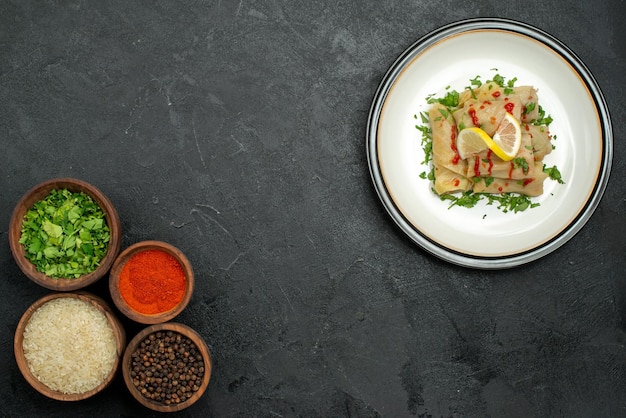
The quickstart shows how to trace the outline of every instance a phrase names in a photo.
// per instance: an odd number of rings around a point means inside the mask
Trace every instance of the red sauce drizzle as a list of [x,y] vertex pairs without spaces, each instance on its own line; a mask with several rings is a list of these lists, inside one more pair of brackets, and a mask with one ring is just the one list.
[[479,126],[479,123],[478,118],[477,118],[475,109],[471,108],[470,108],[468,112],[468,113],[472,120],[473,125],[475,126]]
[[512,162],[511,161],[510,166],[508,177],[510,179],[512,178],[512,174],[514,169],[514,163]]
[[495,98],[499,97],[501,95],[500,91],[496,91],[492,93],[492,96]]
[[456,188],[457,187],[460,185],[460,180],[457,178],[455,178],[453,184]]
[[493,150],[489,149],[487,154],[488,164],[488,172],[490,176],[492,174],[493,162],[491,158],[492,152],[492,151]]
[[451,130],[451,148],[454,152],[454,156],[451,162],[456,165],[457,164],[458,164],[460,160],[460,156],[456,145],[456,127],[452,125]]
[[528,178],[530,179],[525,179],[523,183],[523,185],[524,187],[531,183],[536,179],[533,178]]
[[507,112],[512,114],[515,105],[513,104],[515,103],[510,102],[506,104],[505,105],[504,107]]
[[475,156],[474,169],[474,173],[476,177],[479,177],[480,175],[480,158],[477,156]]
[[527,123],[525,126],[526,131],[530,131],[529,125]]

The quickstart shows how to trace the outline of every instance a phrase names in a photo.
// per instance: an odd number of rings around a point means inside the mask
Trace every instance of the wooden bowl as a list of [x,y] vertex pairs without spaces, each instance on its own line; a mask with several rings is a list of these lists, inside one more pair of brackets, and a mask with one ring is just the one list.
[[[119,367],[121,361],[121,357],[126,344],[126,335],[123,327],[112,311],[108,304],[102,299],[92,294],[85,292],[78,292],[74,293],[56,293],[50,294],[39,299],[26,310],[19,322],[15,333],[14,342],[14,352],[17,364],[20,371],[29,384],[40,393],[50,398],[61,401],[79,401],[90,397],[104,390],[112,381]],[[113,330],[116,342],[116,357],[111,370],[104,380],[94,388],[86,392],[69,394],[54,390],[43,383],[31,372],[28,362],[23,349],[24,335],[24,331],[34,312],[47,302],[59,298],[75,298],[89,303],[103,313]]]
[[[184,254],[177,248],[167,243],[159,241],[143,241],[134,244],[122,251],[114,263],[109,275],[109,287],[111,296],[114,303],[123,314],[132,320],[144,324],[157,324],[169,321],[182,312],[188,304],[191,298],[194,287],[194,277],[193,270],[190,263]],[[183,296],[179,303],[170,309],[153,313],[141,312],[129,305],[122,295],[120,289],[120,282],[122,271],[127,262],[134,256],[140,253],[149,250],[159,250],[168,254],[178,261],[183,271],[186,285]],[[162,291],[167,291],[164,287]]]
[[[97,188],[83,181],[69,178],[60,178],[46,181],[36,186],[26,193],[18,203],[13,212],[9,228],[9,243],[13,257],[24,274],[36,283],[46,288],[57,291],[70,291],[80,289],[97,281],[107,273],[118,254],[121,246],[121,229],[119,217],[114,207],[108,198]],[[25,247],[19,243],[23,218],[35,203],[45,198],[52,190],[66,189],[72,192],[82,192],[90,196],[100,207],[103,211],[109,228],[110,238],[107,253],[96,270],[76,278],[54,278],[37,271],[35,265],[25,257]]]
[[[170,322],[156,325],[152,325],[142,330],[131,340],[126,349],[121,364],[123,377],[126,385],[133,397],[140,403],[146,407],[158,412],[174,412],[179,411],[188,407],[195,403],[203,394],[208,386],[211,375],[212,367],[212,361],[209,349],[201,336],[191,328],[183,324]],[[135,386],[133,382],[132,367],[132,355],[145,339],[158,332],[172,331],[190,339],[194,343],[202,357],[204,364],[204,373],[198,380],[194,381],[200,388],[192,394],[190,398],[183,402],[169,405],[147,398],[140,392],[141,389]]]

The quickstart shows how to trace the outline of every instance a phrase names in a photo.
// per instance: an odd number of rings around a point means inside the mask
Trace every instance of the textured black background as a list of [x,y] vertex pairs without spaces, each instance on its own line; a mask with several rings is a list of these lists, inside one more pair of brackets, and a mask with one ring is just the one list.
[[[129,416],[149,413],[126,393],[121,376],[106,390],[88,401],[66,404],[44,398],[29,387],[16,368],[12,347],[14,330],[23,311],[47,291],[26,279],[11,257],[7,237],[10,214],[20,197],[39,181],[62,176],[78,177],[99,187],[115,203],[122,221],[124,247],[144,239],[165,240],[185,251],[196,272],[197,289],[188,308],[177,319],[202,333],[214,356],[214,374],[204,398],[180,415],[221,416],[626,416],[626,206],[624,124],[626,117],[626,3],[622,0],[597,2],[528,0],[523,2],[389,1],[13,1],[0,2],[0,321],[0,414],[5,415],[86,415]],[[382,207],[371,184],[364,147],[367,114],[376,87],[395,58],[417,38],[446,23],[477,16],[509,17],[535,25],[564,41],[589,66],[605,94],[615,126],[615,155],[611,179],[599,208],[581,232],[559,250],[531,264],[513,270],[486,272],[456,267],[426,254],[399,231]],[[88,289],[106,296],[106,279]],[[126,321],[130,338],[140,328]]]

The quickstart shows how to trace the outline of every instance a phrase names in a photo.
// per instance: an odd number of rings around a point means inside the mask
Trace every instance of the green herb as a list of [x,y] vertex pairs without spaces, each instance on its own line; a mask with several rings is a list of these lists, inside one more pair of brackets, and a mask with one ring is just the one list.
[[478,79],[480,79],[480,75],[477,75],[474,79],[470,79],[470,84],[473,86],[477,87],[481,87],[482,86],[482,82]]
[[514,85],[517,80],[517,78],[513,78],[507,82],[507,86],[504,89],[504,93],[508,95],[514,92]]
[[420,178],[430,180],[428,181],[433,181],[435,180],[434,169],[432,169],[427,173],[428,172],[423,172],[419,174]]
[[527,114],[534,110],[536,106],[536,103],[534,102],[530,102],[525,105],[523,110],[523,114]]
[[540,126],[542,125],[549,126],[553,121],[552,117],[549,115],[546,116],[545,111],[542,107],[543,106],[539,105],[538,110],[538,114],[539,114],[538,118],[530,122],[534,125]]
[[480,193],[475,193],[470,190],[462,193],[460,196],[450,194],[446,194],[439,196],[442,201],[449,201],[453,202],[448,206],[448,210],[454,206],[461,206],[467,208],[473,208],[479,201],[486,199],[488,205],[497,204],[497,208],[505,213],[510,212],[516,213],[540,206],[540,203],[533,203],[528,196],[515,193],[492,194]]
[[509,94],[513,93],[513,88],[517,79],[518,78],[514,78],[508,81],[506,81],[504,77],[499,74],[494,75],[494,76],[492,80],[487,81],[487,83],[492,82],[503,88],[504,88],[504,93],[508,95]]
[[423,126],[417,125],[416,124],[415,128],[422,132],[422,134],[427,136],[431,135],[431,130],[428,126],[422,125]]
[[547,174],[551,179],[556,181],[560,184],[564,184],[564,182],[562,179],[561,174],[557,167],[556,166],[548,167],[544,164],[543,168],[543,172]]
[[33,263],[38,271],[55,278],[76,278],[95,270],[107,252],[110,235],[102,209],[85,193],[74,193],[64,189],[52,191],[43,199],[35,203],[23,218],[20,243],[24,246],[27,258]]
[[[422,135],[421,142],[422,147],[424,151],[425,157],[422,164],[428,164],[432,157],[432,131],[429,125],[429,121],[427,112],[421,112],[420,117],[423,125],[415,125],[415,128],[420,131]],[[414,115],[414,118],[417,119],[417,115]]]
[[491,81],[492,81],[501,87],[504,87],[505,80],[504,77],[498,74],[496,74]]
[[470,85],[465,87],[467,91],[468,90],[469,90],[473,99],[477,99],[477,97],[474,91],[473,87],[474,87],[478,88],[482,86],[482,81],[480,81],[480,75],[477,75],[474,79],[470,79]]
[[424,152],[425,156],[423,161],[422,164],[428,164],[432,159],[432,141],[429,142],[424,144],[423,147]]
[[512,211],[512,212],[516,213],[540,206],[540,203],[532,203],[528,196],[514,193],[505,193],[498,195],[487,195],[488,200],[487,204],[490,205],[497,203],[497,207],[505,213]]
[[459,102],[459,93],[455,90],[447,92],[445,96],[441,98],[436,98],[432,95],[427,97],[427,103],[431,104],[435,103],[439,103],[449,108],[453,108],[458,106]]
[[441,201],[448,200],[452,201],[448,208],[449,209],[454,206],[460,206],[468,208],[472,208],[482,199],[482,195],[477,193],[473,193],[470,189],[470,191],[463,192],[460,196],[456,196],[449,194],[444,194],[440,196]]
[[524,174],[528,174],[529,168],[528,162],[524,158],[520,157],[516,157],[518,158],[514,158],[513,162],[514,164],[514,168],[522,168]]

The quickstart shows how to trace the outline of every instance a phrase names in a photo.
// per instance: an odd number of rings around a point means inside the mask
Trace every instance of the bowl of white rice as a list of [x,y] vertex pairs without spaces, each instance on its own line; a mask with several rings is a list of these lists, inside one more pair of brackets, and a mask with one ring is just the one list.
[[14,351],[17,364],[23,376],[32,387],[40,393],[52,399],[63,401],[77,401],[91,397],[106,388],[112,381],[117,371],[126,343],[126,337],[124,329],[107,303],[99,297],[86,292],[54,293],[43,297],[30,306],[23,315],[18,324],[14,340]]

